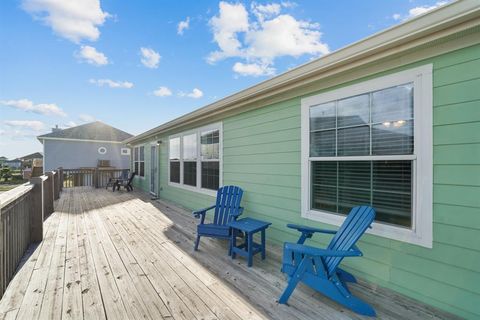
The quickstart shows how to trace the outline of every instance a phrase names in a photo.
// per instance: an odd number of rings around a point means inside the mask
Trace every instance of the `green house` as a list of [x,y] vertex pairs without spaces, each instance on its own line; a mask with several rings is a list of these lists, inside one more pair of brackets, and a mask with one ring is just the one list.
[[386,30],[163,124],[128,140],[132,150],[132,169],[137,171],[136,186],[161,198],[191,209],[205,207],[213,202],[216,188],[222,185],[240,185],[245,191],[243,202],[245,215],[273,222],[267,237],[273,243],[295,240],[297,235],[285,227],[288,222],[323,227],[340,225],[351,206],[369,203],[377,210],[376,222],[360,243],[364,258],[345,261],[345,268],[364,279],[465,318],[480,319],[480,2],[467,0],[455,2]]

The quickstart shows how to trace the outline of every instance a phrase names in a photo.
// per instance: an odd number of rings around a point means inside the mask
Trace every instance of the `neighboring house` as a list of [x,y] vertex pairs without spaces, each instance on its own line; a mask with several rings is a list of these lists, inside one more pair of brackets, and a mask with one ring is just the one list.
[[31,168],[33,163],[41,163],[43,159],[43,154],[39,152],[36,152],[19,158],[23,163],[23,166]]
[[7,160],[3,162],[3,166],[5,166],[9,167],[13,169],[20,169],[22,166],[22,161],[19,159],[13,159],[11,160]]
[[132,135],[116,128],[110,126],[99,121],[98,121],[62,130],[55,127],[51,133],[43,135],[37,137],[43,145],[44,151],[44,171],[49,171],[61,167],[66,169],[89,168],[97,167],[98,160],[109,160],[110,166],[120,169],[130,168],[130,150],[122,141],[131,137]]
[[480,89],[480,7],[478,1],[457,1],[393,27],[332,53],[147,131],[127,141],[135,151],[134,165],[143,168],[145,178],[136,179],[134,184],[159,197],[192,209],[206,207],[214,202],[215,189],[222,185],[240,185],[245,191],[243,204],[246,215],[273,222],[266,237],[274,242],[295,241],[297,234],[286,228],[287,222],[329,228],[340,224],[351,206],[370,203],[377,211],[376,222],[359,244],[365,254],[365,258],[345,261],[345,268],[366,280],[469,319],[480,319]]

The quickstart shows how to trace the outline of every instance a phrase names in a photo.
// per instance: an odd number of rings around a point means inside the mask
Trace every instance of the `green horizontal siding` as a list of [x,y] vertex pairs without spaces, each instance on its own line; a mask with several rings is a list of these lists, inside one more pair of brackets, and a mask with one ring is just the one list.
[[[366,279],[469,319],[480,318],[480,212],[480,45],[473,46],[382,73],[382,75],[429,63],[433,64],[434,105],[433,150],[434,161],[433,248],[429,249],[372,235],[365,235],[360,244],[365,256],[360,259],[345,259],[345,268]],[[301,192],[300,187],[300,102],[302,97],[297,97],[293,91],[289,99],[282,102],[245,112],[223,119],[223,183],[239,185],[246,191],[242,202],[245,209],[245,215],[273,222],[268,232],[269,240],[279,243],[296,240],[297,233],[287,228],[286,223],[297,223],[323,227],[329,227],[300,217]],[[166,142],[160,145],[160,196],[191,209],[207,206],[214,201],[213,197],[173,187],[168,185],[168,171],[167,136],[160,138]],[[316,244],[323,246],[328,243],[328,237],[320,236]],[[148,191],[148,177],[143,181],[135,182]],[[146,164],[150,159],[146,149]]]

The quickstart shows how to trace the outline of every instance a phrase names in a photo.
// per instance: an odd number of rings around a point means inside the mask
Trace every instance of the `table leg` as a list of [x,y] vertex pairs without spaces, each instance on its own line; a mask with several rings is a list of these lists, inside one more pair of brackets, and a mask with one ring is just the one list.
[[262,260],[265,260],[266,256],[266,242],[265,235],[266,231],[265,229],[261,231],[261,254]]
[[248,233],[247,236],[248,242],[247,246],[248,258],[248,267],[251,267],[253,264],[253,235],[252,233]]

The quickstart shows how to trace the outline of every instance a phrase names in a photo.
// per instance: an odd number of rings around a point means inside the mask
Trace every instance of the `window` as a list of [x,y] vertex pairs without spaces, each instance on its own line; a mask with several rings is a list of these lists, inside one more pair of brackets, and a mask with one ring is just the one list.
[[134,147],[134,158],[133,156],[134,162],[134,170],[140,178],[145,176],[145,163],[144,146]]
[[219,168],[219,129],[213,130],[205,131],[201,133],[201,174],[202,188],[217,190],[219,187],[219,179],[220,175]]
[[170,173],[170,182],[179,183],[180,183],[180,137],[170,139],[169,148],[169,153]]
[[213,195],[220,185],[221,177],[220,163],[221,155],[221,124],[216,124],[186,132],[179,135],[170,137],[169,142],[169,180],[171,184],[189,189],[191,189]]
[[196,186],[197,184],[197,178],[196,180],[197,174],[197,137],[196,133],[192,134],[183,136],[183,166],[184,178],[183,182],[185,185]]
[[431,66],[425,66],[343,88],[302,100],[302,213],[303,217],[339,225],[352,207],[366,204],[376,208],[376,218],[372,233],[391,238],[431,247],[432,235],[432,91]]

